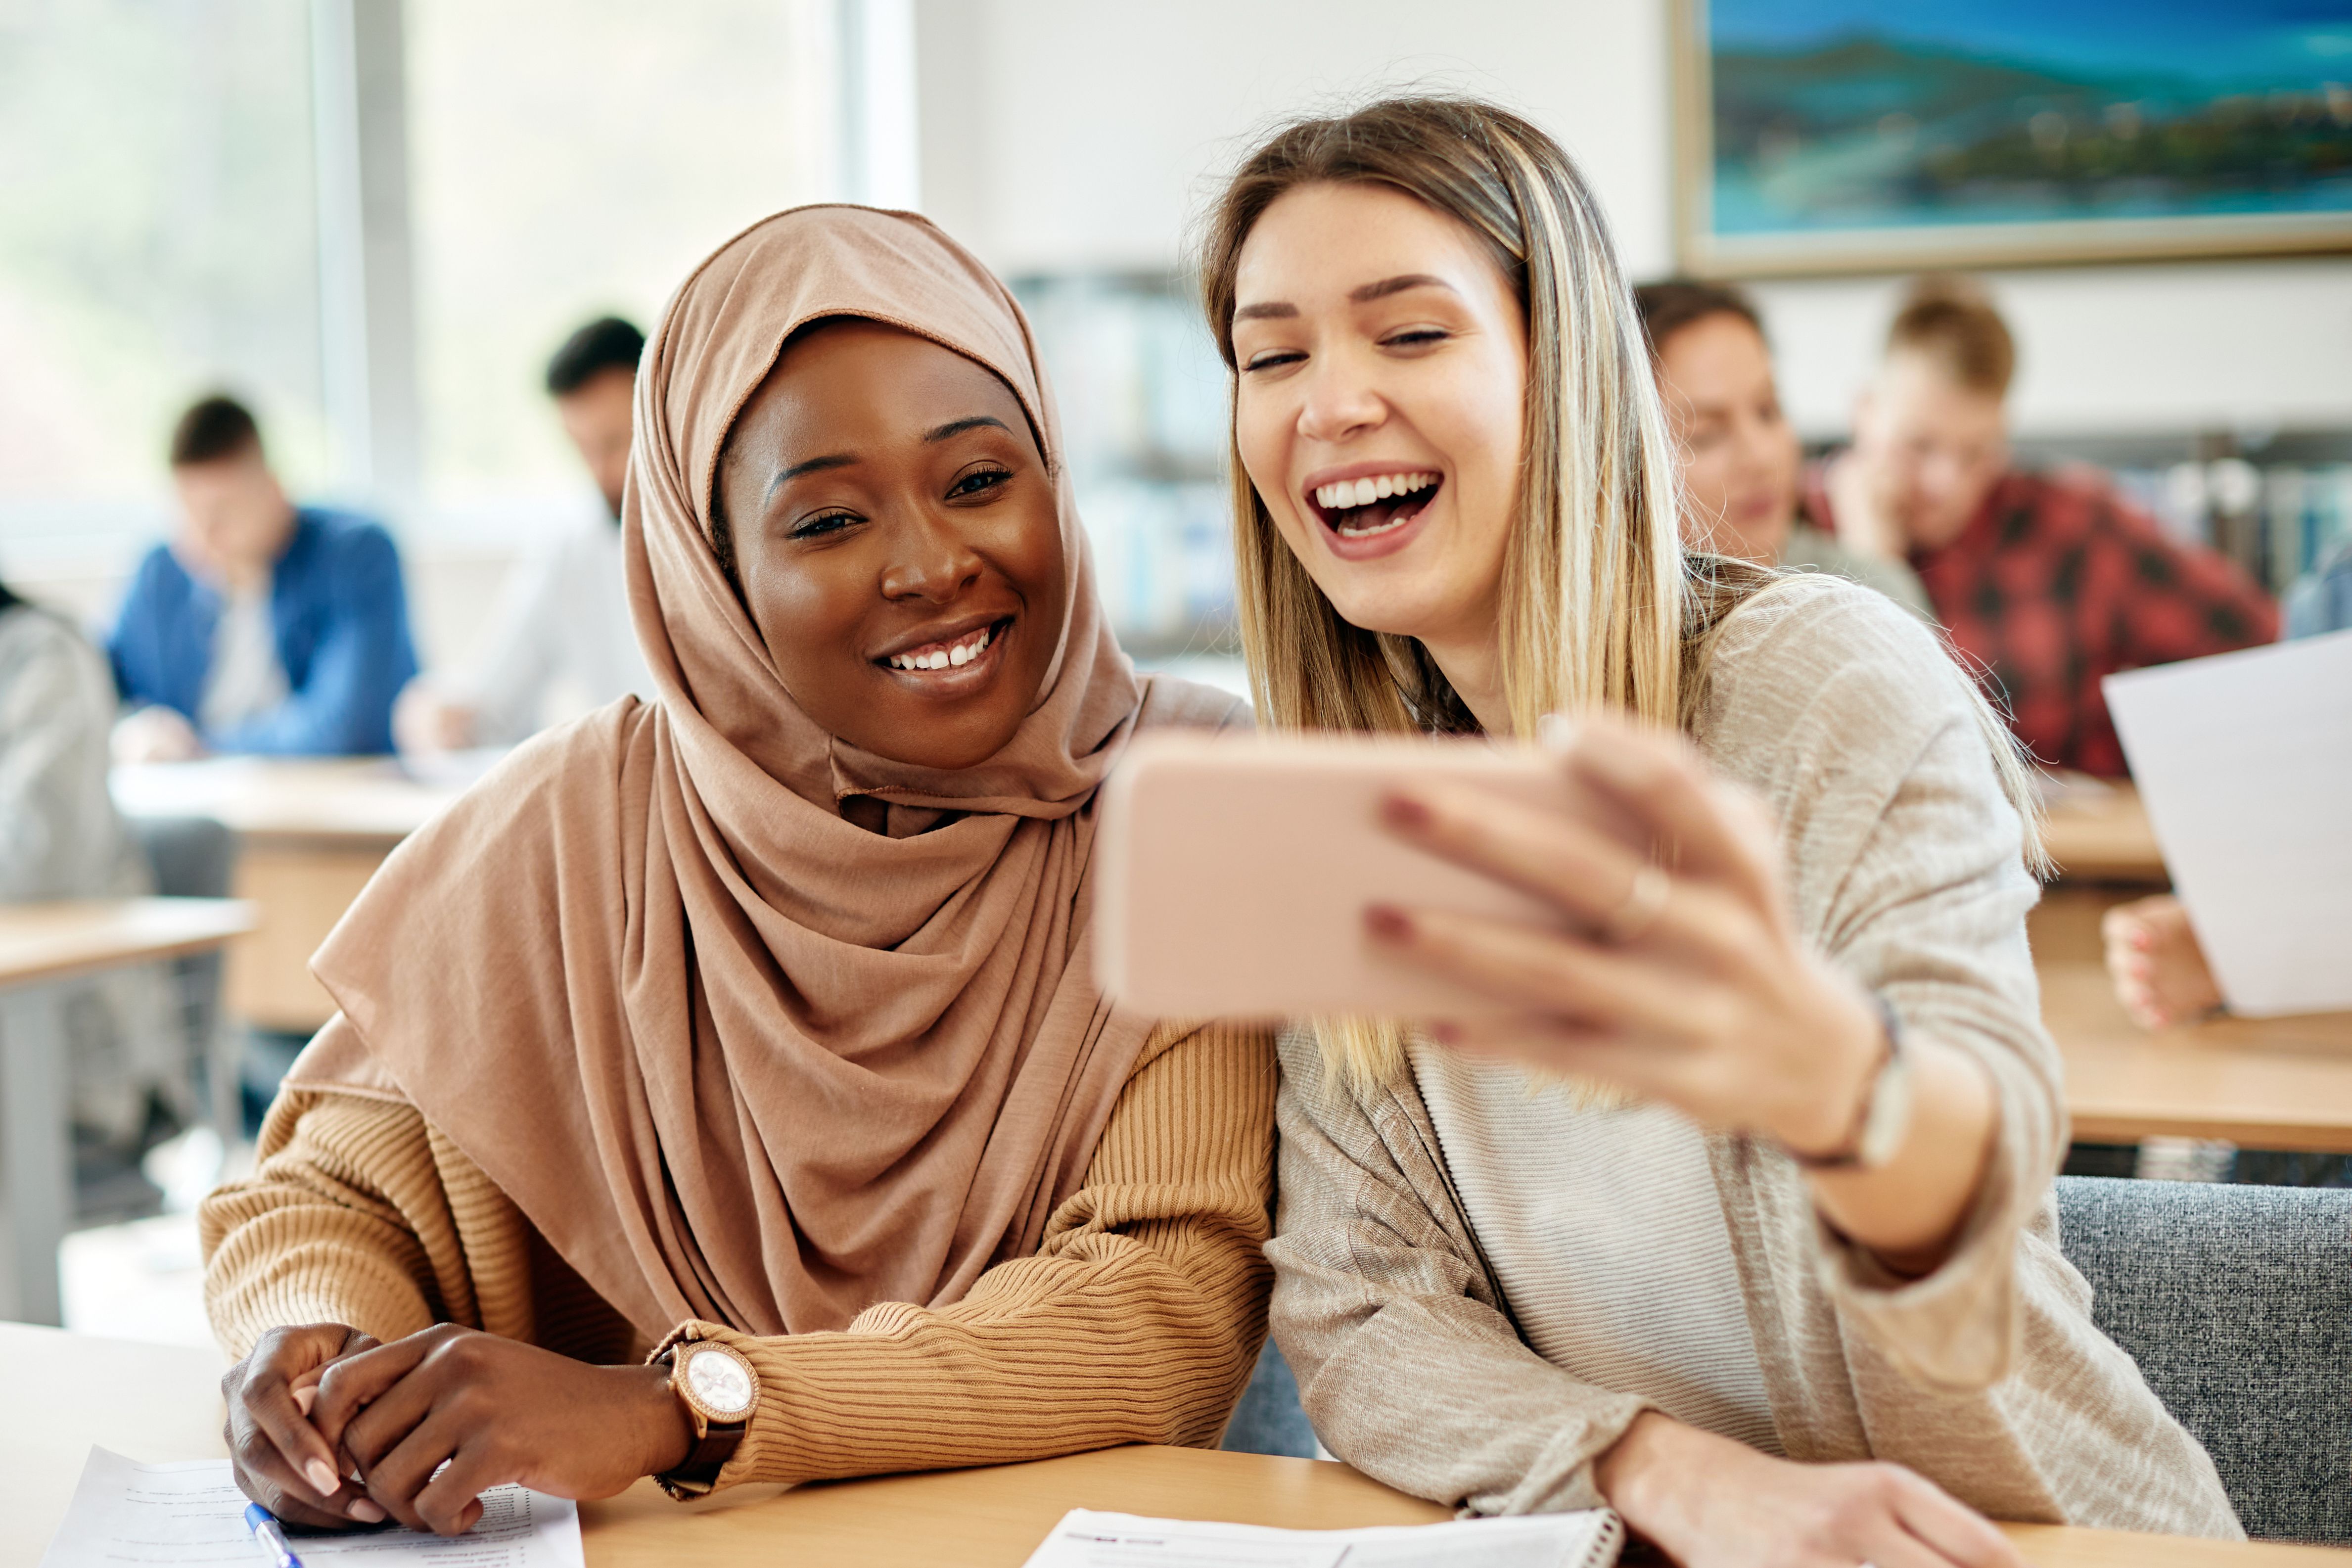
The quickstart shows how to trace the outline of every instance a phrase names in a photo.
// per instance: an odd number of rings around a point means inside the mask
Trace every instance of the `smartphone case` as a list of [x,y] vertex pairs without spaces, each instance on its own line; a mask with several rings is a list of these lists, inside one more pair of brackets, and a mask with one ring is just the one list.
[[1161,1016],[1280,1018],[1328,1015],[1472,1018],[1510,1011],[1505,1005],[1376,951],[1368,938],[1363,911],[1372,903],[1457,911],[1556,927],[1565,923],[1556,908],[1505,883],[1425,853],[1393,837],[1380,822],[1381,801],[1398,784],[1417,779],[1463,783],[1562,812],[1603,810],[1544,752],[1475,740],[1320,736],[1219,736],[1161,734],[1139,738],[1106,784],[1095,860],[1096,974],[1117,1005]]

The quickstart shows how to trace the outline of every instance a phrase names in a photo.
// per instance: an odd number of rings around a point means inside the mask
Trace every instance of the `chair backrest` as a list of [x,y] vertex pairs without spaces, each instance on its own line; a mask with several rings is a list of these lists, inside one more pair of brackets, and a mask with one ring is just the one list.
[[2158,1399],[2209,1451],[2244,1527],[2252,1536],[2352,1542],[2352,1191],[2062,1176],[2057,1183],[2063,1250],[2095,1289],[2094,1319],[2136,1361]]
[[229,893],[237,845],[236,833],[219,822],[206,817],[132,818],[131,826],[154,870],[157,893],[169,897],[225,897]]

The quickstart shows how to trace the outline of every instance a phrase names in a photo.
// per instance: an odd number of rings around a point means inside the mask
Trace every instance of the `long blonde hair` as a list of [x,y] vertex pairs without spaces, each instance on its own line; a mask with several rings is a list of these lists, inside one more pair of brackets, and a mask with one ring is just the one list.
[[[1780,579],[1770,568],[1684,549],[1678,465],[1641,325],[1599,203],[1565,150],[1525,118],[1473,99],[1416,95],[1386,99],[1342,116],[1303,120],[1281,129],[1242,163],[1207,218],[1199,263],[1208,326],[1231,373],[1238,374],[1232,338],[1240,252],[1256,221],[1287,191],[1317,183],[1390,185],[1460,222],[1483,242],[1518,297],[1527,324],[1528,372],[1520,475],[1498,596],[1501,686],[1514,735],[1530,737],[1542,715],[1611,708],[1659,726],[1688,730],[1703,696],[1707,657],[1728,612]],[[1242,463],[1235,432],[1230,451],[1240,629],[1260,723],[1273,729],[1369,731],[1461,731],[1476,725],[1417,639],[1359,628],[1340,617],[1284,542]],[[1359,1089],[1391,1079],[1403,1067],[1402,1029],[1385,1020],[1347,1019],[1315,1026],[1335,1075]],[[1983,715],[2011,796],[2031,818],[2032,786],[2005,729],[1987,709]]]

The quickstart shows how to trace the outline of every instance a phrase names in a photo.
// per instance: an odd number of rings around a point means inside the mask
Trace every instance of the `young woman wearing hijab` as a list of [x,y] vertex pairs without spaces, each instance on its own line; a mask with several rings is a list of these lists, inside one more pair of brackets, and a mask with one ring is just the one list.
[[1262,1033],[1154,1024],[1108,1007],[1084,963],[1094,789],[1137,730],[1237,718],[1225,696],[1134,673],[1102,619],[1060,459],[1054,406],[1020,310],[982,266],[919,217],[834,205],[774,216],[726,244],[681,287],[641,371],[625,530],[632,609],[660,700],[625,700],[530,743],[393,857],[313,962],[341,1011],[299,1059],[264,1130],[257,1174],[213,1194],[202,1212],[213,1322],[240,1362],[227,1379],[229,1442],[247,1491],[297,1522],[470,1527],[484,1488],[514,1479],[564,1496],[602,1497],[653,1473],[674,1491],[1011,1460],[1131,1441],[1214,1443],[1262,1339],[1275,1068]]
[[1526,121],[1475,102],[1404,99],[1285,129],[1246,161],[1213,213],[1202,272],[1211,327],[1235,374],[1234,462],[1242,621],[1262,721],[1286,728],[1547,738],[1564,769],[1624,816],[1622,830],[1456,789],[1402,793],[1386,805],[1390,831],[1557,904],[1561,923],[1539,929],[1403,908],[1366,911],[1369,940],[1506,1004],[1506,1023],[1326,1021],[1284,1034],[1274,1330],[1321,1438],[1339,1457],[1409,1492],[1491,1513],[1611,1505],[1683,1564],[2017,1564],[2017,1554],[1980,1515],[2231,1536],[2238,1529],[2210,1460],[2090,1319],[2088,1289],[2058,1250],[2051,1182],[2065,1141],[2056,1056],[2042,1027],[2023,919],[2033,900],[2021,769],[1994,718],[1929,632],[1884,597],[1840,580],[1686,553],[1678,541],[1675,465],[1641,330],[1595,202],[1564,152]]

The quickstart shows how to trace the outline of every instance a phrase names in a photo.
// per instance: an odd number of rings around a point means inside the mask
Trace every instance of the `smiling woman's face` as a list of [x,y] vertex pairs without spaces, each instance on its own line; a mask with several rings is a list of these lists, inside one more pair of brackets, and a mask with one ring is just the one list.
[[1235,415],[1239,456],[1278,531],[1339,613],[1355,626],[1442,644],[1493,643],[1502,567],[1517,492],[1527,372],[1525,316],[1507,280],[1470,230],[1413,198],[1383,184],[1307,184],[1279,196],[1253,226],[1238,258],[1233,345],[1238,372]]
[[994,374],[940,344],[881,324],[852,319],[826,323],[793,342],[743,410],[724,447],[718,484],[745,604],[793,699],[814,721],[860,749],[913,765],[944,769],[974,766],[1004,747],[1035,702],[1063,631],[1067,574],[1052,480],[1017,397]]

